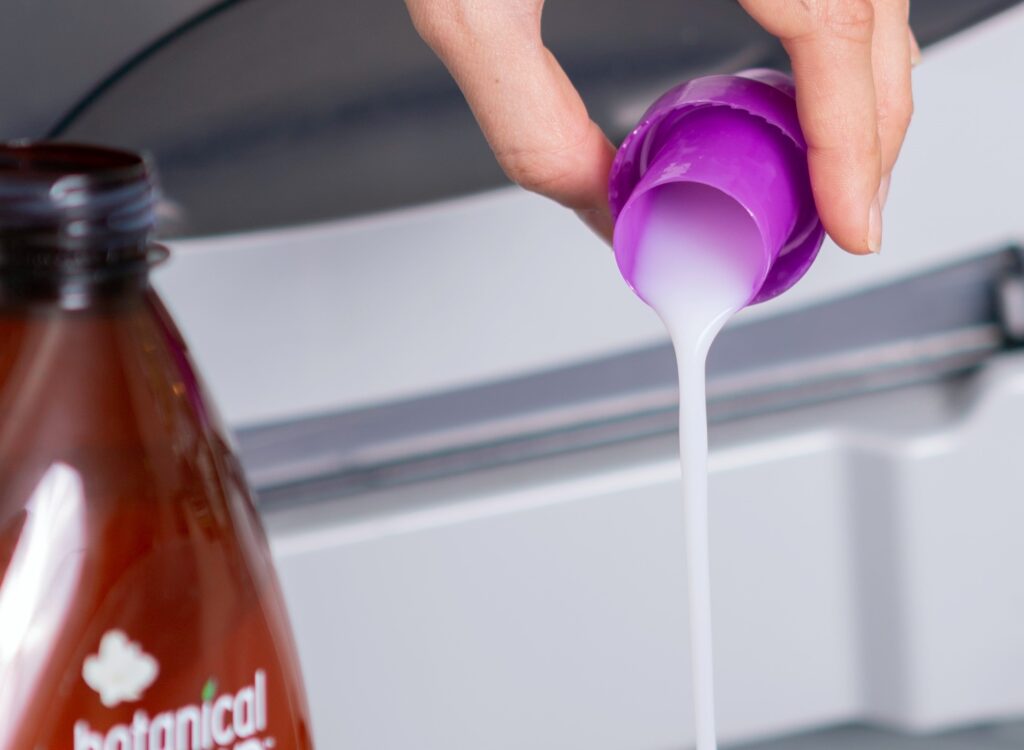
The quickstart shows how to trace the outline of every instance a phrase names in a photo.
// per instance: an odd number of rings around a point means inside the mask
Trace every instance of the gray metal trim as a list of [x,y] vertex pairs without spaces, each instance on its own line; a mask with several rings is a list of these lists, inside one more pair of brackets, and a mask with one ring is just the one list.
[[853,725],[828,729],[794,736],[742,745],[733,750],[1007,750],[1024,746],[1024,724],[1019,721],[992,724],[936,734],[912,735],[877,727]]
[[[677,389],[672,347],[665,344],[573,366],[456,391],[286,423],[246,428],[238,433],[244,465],[263,503],[294,503],[438,477],[672,432],[676,429]],[[919,276],[798,311],[725,330],[716,342],[708,364],[709,419],[719,422],[965,373],[1018,340],[1015,306],[1006,302],[1006,289],[1024,280],[1021,250],[1009,248]]]

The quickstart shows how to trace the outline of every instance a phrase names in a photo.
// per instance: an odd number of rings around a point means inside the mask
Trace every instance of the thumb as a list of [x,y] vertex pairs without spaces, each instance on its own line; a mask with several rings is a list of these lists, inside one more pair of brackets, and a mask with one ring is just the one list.
[[540,33],[540,8],[534,13],[515,12],[502,2],[473,12],[452,11],[450,4],[433,3],[428,0],[409,0],[409,8],[418,31],[446,65],[466,98],[496,158],[509,178],[528,190],[547,196],[574,210],[603,237],[611,238],[612,223],[607,198],[607,180],[615,150],[598,126],[590,119],[583,101],[554,56],[543,45]]

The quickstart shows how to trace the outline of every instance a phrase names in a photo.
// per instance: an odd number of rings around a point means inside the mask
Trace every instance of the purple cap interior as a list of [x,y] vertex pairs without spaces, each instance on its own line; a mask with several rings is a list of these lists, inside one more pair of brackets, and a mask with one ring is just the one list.
[[[693,120],[709,119],[702,116],[685,122],[696,112],[710,108],[728,108],[737,116],[713,119],[712,141],[717,139],[698,160],[689,159],[681,166],[698,168],[679,178],[720,187],[744,205],[761,228],[769,255],[766,274],[759,288],[752,293],[751,304],[780,295],[802,277],[813,261],[823,241],[825,233],[816,212],[806,167],[806,145],[797,117],[794,88],[790,77],[776,71],[754,69],[735,76],[710,76],[692,80],[668,91],[650,107],[638,125],[622,144],[613,163],[609,187],[609,198],[613,217],[618,219],[639,186],[641,192],[673,178],[664,172],[668,166],[680,170],[680,160],[666,161],[666,155],[685,147],[700,133]],[[761,159],[745,168],[742,162],[750,148],[759,147],[762,140],[787,153],[782,155],[785,171],[787,191],[773,189],[772,175]],[[615,253],[624,275],[629,282],[634,242],[620,240],[617,232]],[[779,234],[778,227],[785,224],[785,233]]]

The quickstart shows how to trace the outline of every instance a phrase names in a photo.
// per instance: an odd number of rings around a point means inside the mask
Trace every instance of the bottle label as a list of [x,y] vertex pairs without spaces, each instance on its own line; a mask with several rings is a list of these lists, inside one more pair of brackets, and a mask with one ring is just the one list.
[[[137,709],[129,723],[117,723],[105,729],[98,729],[82,718],[75,722],[73,730],[73,750],[262,750],[275,747],[274,738],[266,735],[268,723],[267,676],[263,669],[256,669],[249,683],[236,691],[218,692],[216,679],[212,677],[200,688],[197,702],[149,715],[145,710]],[[159,666],[156,660],[120,630],[110,630],[103,636],[97,653],[87,657],[83,663],[82,678],[97,693],[102,704],[108,708],[140,700],[144,691],[159,679]]]

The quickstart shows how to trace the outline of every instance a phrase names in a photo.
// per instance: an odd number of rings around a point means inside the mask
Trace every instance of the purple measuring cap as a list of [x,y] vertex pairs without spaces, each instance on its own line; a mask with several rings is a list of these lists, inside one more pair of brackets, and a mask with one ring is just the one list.
[[[825,237],[812,197],[806,158],[807,147],[798,122],[793,81],[783,73],[764,69],[745,71],[737,75],[715,75],[695,79],[669,90],[648,109],[641,121],[620,147],[612,166],[609,189],[612,216],[616,219],[613,250],[622,275],[632,287],[635,262],[651,202],[661,186],[690,182],[716,189],[738,203],[752,217],[763,243],[762,266],[748,305],[770,299],[790,288],[810,267]],[[730,229],[722,226],[723,236]]]

